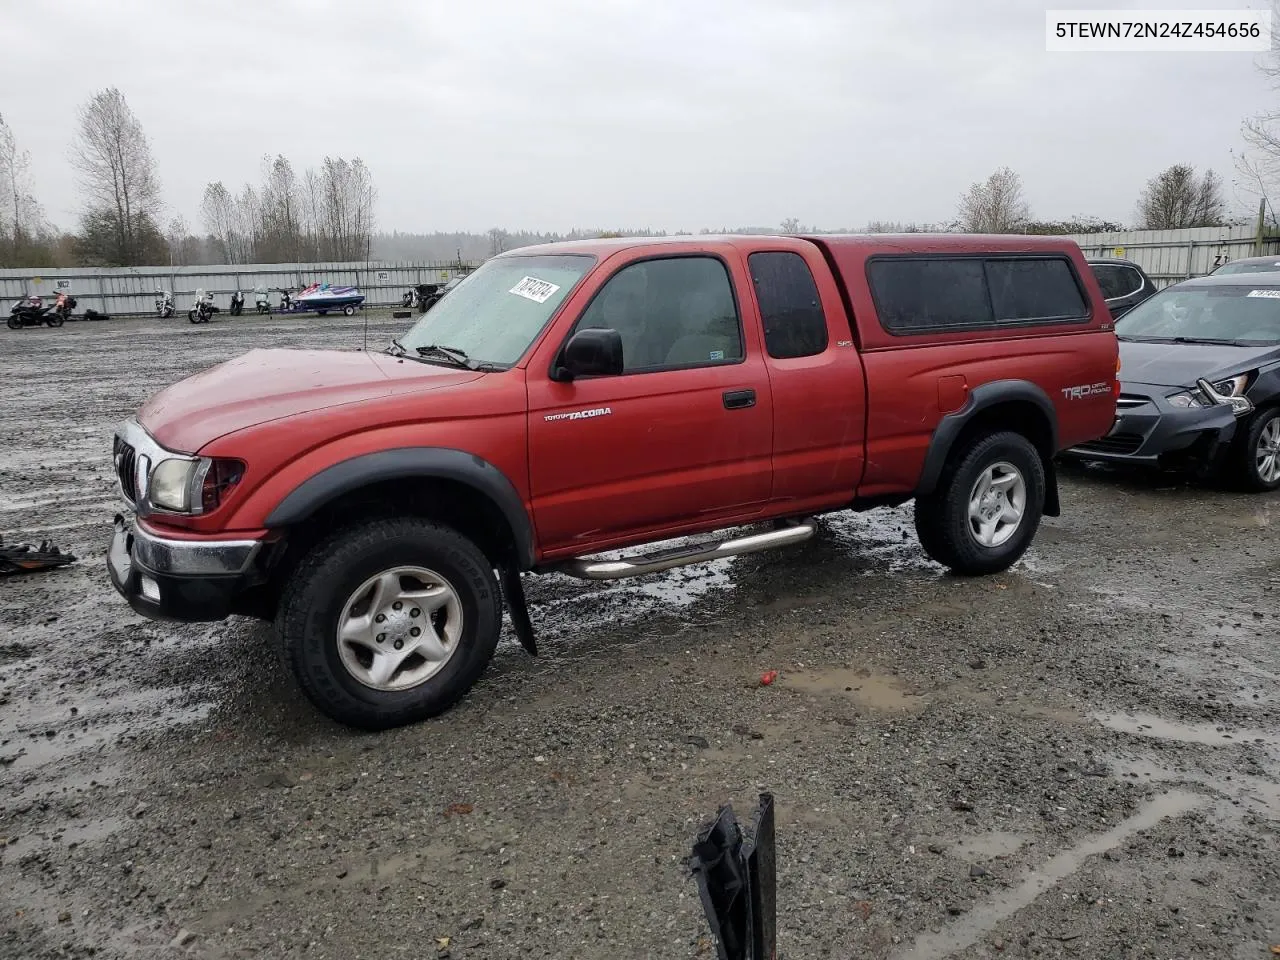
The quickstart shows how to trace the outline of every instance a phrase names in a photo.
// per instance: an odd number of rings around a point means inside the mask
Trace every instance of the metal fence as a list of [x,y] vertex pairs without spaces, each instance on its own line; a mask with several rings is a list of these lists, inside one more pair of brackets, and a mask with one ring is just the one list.
[[158,290],[172,291],[177,314],[187,312],[198,288],[214,295],[217,306],[226,311],[235,290],[244,292],[246,312],[254,310],[254,289],[267,288],[273,308],[279,305],[281,288],[295,292],[316,282],[356,286],[366,297],[365,306],[399,305],[402,295],[418,283],[440,283],[475,268],[476,264],[456,261],[442,262],[364,262],[218,265],[118,268],[0,269],[0,301],[7,303],[32,294],[52,298],[64,289],[77,300],[76,312],[91,308],[111,316],[154,314]]
[[1258,248],[1256,226],[1236,226],[1232,227],[1211,227],[1155,231],[1131,231],[1075,235],[1071,237],[1088,257],[1123,257],[1139,264],[1159,288],[1188,278],[1207,274],[1223,262],[1252,256],[1280,254],[1280,238],[1265,237]]

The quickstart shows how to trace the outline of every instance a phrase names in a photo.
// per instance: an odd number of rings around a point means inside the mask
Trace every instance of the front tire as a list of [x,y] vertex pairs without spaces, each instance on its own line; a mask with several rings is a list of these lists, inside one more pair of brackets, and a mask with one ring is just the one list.
[[1242,435],[1235,445],[1228,463],[1229,474],[1239,487],[1249,492],[1268,492],[1280,489],[1280,408],[1272,408],[1261,411],[1238,427]]
[[933,493],[915,499],[915,527],[922,547],[929,556],[962,576],[984,575],[1006,570],[1022,556],[1036,533],[1042,514],[1046,487],[1044,467],[1038,451],[1025,436],[1008,430],[976,439],[967,448],[952,455]]
[[376,520],[336,532],[309,552],[287,583],[279,612],[279,635],[283,657],[305,695],[321,711],[338,722],[365,730],[381,730],[416,722],[446,711],[465,695],[486,668],[497,644],[501,626],[501,597],[491,563],[471,541],[451,529],[417,518]]

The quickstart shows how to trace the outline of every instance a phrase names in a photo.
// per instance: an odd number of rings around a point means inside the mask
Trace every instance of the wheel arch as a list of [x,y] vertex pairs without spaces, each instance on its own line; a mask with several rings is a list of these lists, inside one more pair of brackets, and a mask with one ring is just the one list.
[[931,438],[916,488],[916,496],[933,494],[949,460],[978,436],[1002,430],[1012,430],[1025,436],[1038,450],[1045,472],[1045,501],[1043,513],[1048,516],[1059,516],[1060,508],[1054,458],[1058,449],[1057,411],[1045,391],[1030,381],[1011,379],[985,383],[971,390],[963,407],[942,417]]
[[433,517],[477,540],[495,566],[512,565],[523,571],[534,565],[534,528],[521,496],[510,479],[498,468],[482,458],[461,450],[437,447],[403,447],[361,455],[337,462],[302,482],[279,502],[266,519],[266,527],[296,527],[304,521],[344,521],[353,516],[398,511]]

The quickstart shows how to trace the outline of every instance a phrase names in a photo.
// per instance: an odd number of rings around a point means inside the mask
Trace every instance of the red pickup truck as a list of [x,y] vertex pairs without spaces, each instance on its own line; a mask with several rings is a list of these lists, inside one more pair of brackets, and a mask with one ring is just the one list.
[[[345,724],[374,729],[412,722],[445,710],[465,694],[485,668],[499,639],[504,599],[519,641],[536,652],[520,575],[553,571],[594,579],[619,578],[801,542],[812,534],[815,515],[914,501],[916,527],[924,552],[961,575],[1005,570],[1026,550],[1043,514],[1058,515],[1054,454],[1106,434],[1115,420],[1119,350],[1102,292],[1076,244],[1064,239],[1012,236],[908,235],[595,240],[519,249],[487,261],[384,351],[256,350],[161,390],[117,431],[114,468],[131,516],[119,515],[107,558],[111,580],[136,611],[156,619],[209,622],[240,614],[274,621],[283,654],[303,690],[320,709]],[[677,546],[602,560],[592,556],[675,539]]]

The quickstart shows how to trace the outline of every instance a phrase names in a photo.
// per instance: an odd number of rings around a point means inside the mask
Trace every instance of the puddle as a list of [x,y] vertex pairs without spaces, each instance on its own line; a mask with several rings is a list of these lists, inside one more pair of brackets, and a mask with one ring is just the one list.
[[1259,745],[1280,750],[1280,738],[1261,730],[1247,729],[1231,729],[1211,723],[1189,723],[1170,721],[1150,714],[1132,714],[1118,715],[1102,713],[1095,713],[1090,715],[1108,729],[1137,736],[1210,746]]
[[970,912],[937,932],[927,933],[890,955],[891,960],[936,960],[965,950],[977,943],[993,929],[1057,884],[1076,873],[1088,858],[1102,853],[1117,846],[1139,831],[1149,829],[1166,819],[1181,816],[1209,803],[1205,796],[1183,791],[1171,791],[1145,803],[1131,816],[1112,829],[1088,839],[1052,857],[1020,883],[980,901]]
[[47,829],[15,837],[9,837],[6,845],[0,847],[0,856],[3,860],[16,861],[42,847],[56,844],[67,848],[95,843],[106,839],[126,825],[127,821],[121,818],[105,818]]
[[1011,856],[1023,847],[1027,841],[1026,837],[1008,832],[997,831],[984,835],[959,840],[955,844],[955,852],[961,852],[973,858],[987,860]]
[[867,669],[833,668],[818,671],[810,670],[786,671],[782,675],[778,685],[804,693],[847,696],[865,709],[877,712],[914,712],[924,709],[930,701],[929,697],[910,693],[902,689],[901,681],[891,676],[873,674]]
[[1237,773],[1227,775],[1213,774],[1194,768],[1186,769],[1160,763],[1148,758],[1105,758],[1112,776],[1134,783],[1153,784],[1185,783],[1197,785],[1226,798],[1235,804],[1246,806],[1272,819],[1280,819],[1280,784],[1254,775]]

